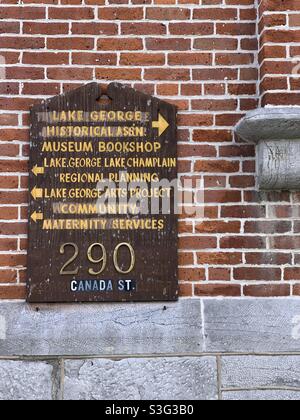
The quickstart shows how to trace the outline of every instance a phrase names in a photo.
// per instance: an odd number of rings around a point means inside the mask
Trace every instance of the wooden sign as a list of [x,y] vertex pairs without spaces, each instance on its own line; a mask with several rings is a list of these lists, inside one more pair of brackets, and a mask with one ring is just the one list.
[[[28,302],[75,302],[176,300],[178,296],[177,265],[177,220],[174,201],[175,188],[169,183],[177,178],[176,110],[174,106],[116,83],[110,84],[106,92],[106,100],[101,99],[103,92],[98,84],[92,83],[64,95],[55,97],[31,109],[30,185],[28,276]],[[168,200],[170,204],[169,209],[164,208]]]

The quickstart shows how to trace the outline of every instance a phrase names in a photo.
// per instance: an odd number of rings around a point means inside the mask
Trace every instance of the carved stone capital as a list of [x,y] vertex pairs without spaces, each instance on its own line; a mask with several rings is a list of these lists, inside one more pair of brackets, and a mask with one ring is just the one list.
[[300,107],[294,107],[292,108],[262,108],[248,113],[238,124],[235,129],[235,133],[244,141],[257,144],[257,160],[258,182],[260,190],[300,190]]

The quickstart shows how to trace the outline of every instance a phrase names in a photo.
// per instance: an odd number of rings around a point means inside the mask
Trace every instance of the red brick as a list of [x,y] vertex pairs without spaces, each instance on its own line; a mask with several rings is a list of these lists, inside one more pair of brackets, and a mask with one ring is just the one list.
[[[1,238],[0,241],[0,251],[17,251],[17,239],[5,238]],[[2,216],[0,217],[1,219],[2,217]]]
[[[245,191],[244,194],[244,201],[247,202],[256,203],[260,203],[265,201],[274,202],[286,202],[284,201],[290,202],[290,196],[289,192],[284,191],[280,192],[274,191],[267,192],[251,191]],[[273,207],[274,206],[270,206],[271,211]]]
[[47,76],[49,79],[58,80],[88,80],[92,78],[92,70],[87,68],[49,68],[47,71]]
[[30,80],[43,79],[44,77],[44,69],[39,67],[10,67],[6,69],[6,77],[9,79],[15,79],[19,80],[32,79]]
[[291,264],[292,260],[292,255],[288,253],[281,253],[261,252],[250,252],[252,253],[247,253],[245,254],[246,264],[261,265],[280,265]]
[[192,109],[195,110],[216,111],[224,111],[233,110],[233,111],[237,109],[237,101],[234,99],[201,99],[199,100],[192,100]]
[[[0,94],[7,95],[15,95],[19,93],[19,83],[6,82],[2,83],[0,81]],[[7,72],[6,73],[7,75]]]
[[255,157],[255,146],[253,145],[249,145],[242,144],[238,145],[232,145],[220,146],[219,149],[220,156],[225,157]]
[[255,173],[256,171],[256,161],[254,160],[247,160],[242,162],[242,171],[245,173]]
[[245,224],[245,233],[260,233],[271,234],[275,232],[278,233],[284,233],[291,232],[292,226],[291,222],[289,221],[271,221],[266,220],[262,221],[246,221]]
[[284,279],[287,280],[291,281],[292,280],[300,280],[300,267],[287,267],[289,268],[285,268],[284,273]]
[[205,273],[205,269],[194,268],[190,269],[186,268],[180,268],[179,271],[178,276],[179,274],[179,281],[190,281],[194,282],[195,281],[204,281],[206,278]]
[[248,35],[255,35],[256,31],[256,27],[255,23],[217,23],[216,26],[216,33],[222,35],[231,35],[235,36]]
[[247,95],[256,95],[257,85],[253,83],[236,83],[234,84],[229,84],[228,86],[228,90],[229,94],[238,96]]
[[17,279],[17,270],[0,269],[0,283],[16,283]]
[[178,253],[179,261],[179,266],[186,266],[193,265],[194,261],[194,257],[192,252],[180,252]]
[[14,126],[18,125],[18,116],[13,114],[0,114],[0,126]]
[[209,248],[214,248],[217,246],[217,242],[216,238],[199,236],[199,237],[194,236],[191,236],[187,237],[181,237],[179,240],[179,248],[183,250],[197,250]]
[[213,124],[213,117],[212,115],[196,113],[192,113],[194,114],[180,114],[178,117],[178,124],[181,126],[189,126],[187,127],[194,126],[212,126]]
[[229,236],[220,239],[220,247],[222,248],[235,249],[233,248],[240,249],[261,249],[266,248],[266,239],[262,237],[256,236],[258,237],[250,236]]
[[94,19],[94,12],[93,8],[85,7],[84,8],[74,7],[66,8],[62,7],[56,8],[52,8],[50,7],[48,12],[49,14],[49,19],[70,20],[85,20]]
[[206,253],[202,252],[204,253],[197,254],[198,265],[199,264],[221,265],[232,265],[241,264],[242,262],[242,254],[237,252],[229,252],[231,253],[226,252]]
[[288,249],[286,250],[292,249],[296,249],[300,248],[300,236],[278,236],[270,238],[270,247],[273,249]]
[[146,40],[146,46],[148,50],[153,50],[162,51],[166,50],[177,51],[184,51],[189,50],[191,43],[190,39],[174,38],[170,39],[166,38],[152,38]]
[[18,145],[10,144],[1,144],[0,142],[0,155],[3,157],[16,157],[18,154],[19,156],[19,147]]
[[[193,79],[196,80],[206,81],[207,80],[217,80],[222,82],[223,83],[225,78],[226,79],[231,80],[236,80],[238,76],[237,70],[236,69],[224,68],[215,68],[209,69],[210,68],[206,69],[193,70]],[[227,113],[230,110],[226,109]]]
[[244,294],[245,296],[254,297],[281,297],[290,296],[290,286],[285,284],[274,284],[268,284],[266,285],[252,285],[244,286]]
[[[257,10],[255,4],[254,7],[249,8],[251,9],[241,9],[240,12],[240,19],[243,20],[250,20],[255,21],[257,17]],[[251,5],[252,7],[252,4]]]
[[225,38],[199,38],[194,40],[194,47],[195,49],[211,51],[215,50],[224,51],[232,50],[236,50],[238,46],[238,40],[233,38],[229,39]]
[[247,188],[254,187],[256,183],[255,178],[254,176],[232,176],[234,177],[230,177],[229,182],[231,187],[236,188]]
[[188,283],[179,283],[179,297],[184,297],[191,296],[193,292],[193,285]]
[[204,36],[209,35],[213,35],[214,31],[214,27],[213,23],[170,23],[169,28],[171,36],[172,35],[198,35],[198,36],[202,35]]
[[144,73],[144,79],[147,80],[170,80],[174,81],[181,80],[189,80],[190,78],[190,73],[189,69],[175,68],[171,69],[161,68],[154,68],[152,69],[146,69]]
[[135,69],[127,68],[122,68],[118,67],[120,68],[100,68],[96,70],[96,75],[97,79],[117,80],[141,80],[141,69],[133,68]]
[[143,20],[143,8],[141,7],[134,8],[132,7],[107,7],[107,6],[103,8],[99,8],[98,16],[100,20],[110,20],[114,21],[119,20],[125,21],[123,20]]
[[152,8],[147,8],[146,13],[146,19],[155,20],[164,20],[162,21],[169,20],[187,20],[190,18],[191,14],[191,10],[188,8],[168,8],[150,7]]
[[33,34],[37,35],[41,34],[50,35],[69,34],[69,25],[66,23],[53,23],[31,22],[24,22],[23,25],[23,33],[26,34]]
[[118,32],[118,27],[115,23],[93,22],[86,22],[84,23],[72,23],[72,34],[85,35],[116,35]]
[[167,30],[166,25],[162,23],[139,22],[133,22],[135,23],[122,23],[121,26],[121,34],[126,35],[162,35],[166,34]]
[[281,268],[273,268],[267,267],[269,268],[251,267],[245,267],[241,268],[234,268],[233,275],[235,280],[246,281],[281,281]]
[[0,162],[0,172],[14,172],[12,173],[19,172],[27,172],[28,168],[28,164],[26,161],[22,161],[6,160],[1,159]]
[[244,50],[249,50],[257,52],[258,50],[258,41],[256,37],[254,38],[246,38],[241,40],[241,49]]
[[0,22],[0,34],[9,34],[13,33],[18,34],[20,31],[20,23],[16,22]]
[[266,210],[265,206],[240,206],[237,205],[233,206],[226,206],[222,207],[221,212],[221,217],[232,218],[242,218],[240,219],[249,218],[264,218],[266,215]]
[[22,90],[22,93],[28,95],[47,95],[52,96],[60,94],[60,86],[59,84],[47,83],[24,83]]
[[[242,117],[242,115],[240,114],[229,114],[223,113],[220,115],[216,115],[215,119],[216,121],[216,125],[219,126],[235,126],[239,121]],[[254,151],[254,146],[252,146],[252,147]]]
[[22,266],[26,265],[27,260],[27,256],[26,255],[12,254],[1,254],[0,257],[0,266],[7,267],[15,267]]
[[122,53],[120,59],[120,65],[131,66],[155,66],[164,65],[165,63],[165,58],[164,54],[155,54],[135,53]]
[[230,281],[231,277],[231,270],[227,268],[209,268],[209,281]]
[[241,287],[240,285],[218,284],[196,284],[194,290],[195,297],[196,296],[210,296],[208,297],[216,296],[214,297],[223,296],[237,297],[241,296]]
[[231,142],[232,140],[232,131],[228,130],[205,130],[201,129],[203,130],[194,130],[193,135],[193,141],[198,142]]
[[0,10],[0,19],[13,19],[26,20],[45,19],[46,15],[46,11],[45,7],[31,7],[23,6],[17,5],[19,6],[11,7],[2,7]]
[[105,5],[105,0],[85,0],[85,4],[88,5]]
[[252,64],[254,61],[254,56],[253,54],[245,53],[235,53],[235,54],[226,52],[228,53],[224,54],[216,54],[216,64],[219,65],[229,66],[242,65]]
[[92,50],[94,46],[94,39],[92,38],[87,38],[73,37],[71,38],[64,38],[63,41],[59,38],[48,38],[47,43],[47,45],[48,49],[55,50],[67,50],[65,51],[72,50]]
[[227,181],[225,176],[205,176],[204,179],[204,187],[207,188],[224,188],[226,187],[226,183]]
[[178,148],[178,156],[181,157],[216,157],[216,149],[214,146],[202,145],[179,145]]
[[41,38],[25,37],[15,37],[1,36],[0,39],[0,48],[3,49],[3,48],[10,49],[21,49],[19,50],[28,49],[41,49],[45,47],[45,39]]
[[18,219],[18,208],[16,207],[0,207],[0,218],[1,220],[5,220]]
[[293,287],[293,295],[296,296],[300,296],[300,284],[295,284]]
[[67,53],[35,52],[24,52],[23,57],[23,63],[26,64],[52,65],[59,65],[68,64],[69,62],[69,54]]
[[147,95],[151,95],[153,96],[155,92],[155,85],[151,83],[146,84],[144,83],[135,83],[133,87],[135,89],[147,94]]
[[17,286],[11,285],[13,286],[0,286],[0,299],[25,299],[26,295],[26,286]]
[[[205,203],[230,203],[237,202],[237,203],[241,202],[242,197],[241,196],[241,192],[239,191],[225,190],[219,190],[221,191],[215,190],[211,190],[213,191],[205,191],[204,194],[204,199]],[[202,194],[201,192],[200,195]]]
[[159,84],[161,85],[157,85],[157,93],[158,95],[167,96],[176,96],[178,95],[179,87],[177,84]]
[[192,234],[193,232],[193,223],[191,222],[179,221],[178,224],[178,231],[180,234],[184,233],[188,233]]
[[211,65],[212,63],[212,55],[207,53],[171,53],[168,57],[168,64],[173,66],[174,65]]
[[238,172],[239,170],[239,162],[230,161],[218,160],[210,160],[208,161],[196,161],[195,166],[195,171],[198,172],[202,172],[221,173],[229,173]]
[[121,38],[123,39],[114,38],[110,39],[106,38],[108,39],[99,39],[98,44],[98,50],[114,51],[117,50],[142,50],[143,48],[142,40],[141,39],[133,38]]
[[0,176],[0,189],[14,189],[18,188],[19,181],[17,176]]
[[196,233],[239,233],[241,228],[241,226],[240,222],[235,222],[215,221],[205,221],[200,223],[196,223],[195,230]]
[[238,12],[236,8],[208,8],[202,7],[199,9],[194,9],[193,13],[193,17],[194,19],[205,20],[205,19],[210,20],[225,20],[225,21],[238,19],[237,18],[237,14]]
[[22,223],[18,222],[19,223],[0,223],[0,234],[3,235],[23,235],[27,234],[28,231],[27,222],[26,223]]
[[204,87],[204,94],[210,96],[220,95],[222,96],[226,94],[226,85],[224,84],[215,84],[211,83],[209,84],[205,84]]
[[85,65],[94,65],[98,66],[107,65],[116,65],[117,63],[117,55],[112,53],[97,53],[81,52],[79,53],[72,53],[72,63],[74,64]]

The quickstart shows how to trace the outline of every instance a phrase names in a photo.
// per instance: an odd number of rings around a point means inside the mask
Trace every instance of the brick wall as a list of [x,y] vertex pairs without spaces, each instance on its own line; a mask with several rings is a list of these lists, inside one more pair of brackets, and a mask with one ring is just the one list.
[[203,207],[204,218],[180,218],[180,268],[181,296],[284,296],[300,294],[300,241],[299,194],[286,192],[258,193],[255,183],[255,147],[234,139],[232,128],[247,111],[261,105],[297,105],[300,78],[292,74],[298,63],[294,57],[300,55],[300,2],[296,0],[261,0],[259,6],[255,0],[29,0],[0,0],[0,261],[0,299],[22,299],[25,293],[26,267],[27,199],[28,117],[29,106],[37,100],[60,93],[91,81],[120,81],[178,105],[180,173],[183,179],[203,177],[205,192],[197,197],[199,207]]
[[260,57],[259,55],[261,89],[260,90],[263,106],[270,105],[280,106],[299,105],[300,93],[300,81],[299,77],[300,71],[300,5],[299,1],[293,0],[275,1],[277,0],[260,0],[259,9],[259,26],[260,48]]

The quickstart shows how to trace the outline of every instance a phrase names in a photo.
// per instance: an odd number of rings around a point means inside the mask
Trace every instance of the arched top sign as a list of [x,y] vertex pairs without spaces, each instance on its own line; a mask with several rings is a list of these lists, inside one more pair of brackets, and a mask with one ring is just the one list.
[[[117,83],[111,83],[105,91],[96,82],[42,102],[31,109],[29,243],[28,268],[28,302],[79,302],[176,300],[178,296],[177,264],[177,223],[175,198],[177,175],[176,107]],[[107,100],[101,100],[103,92]]]

